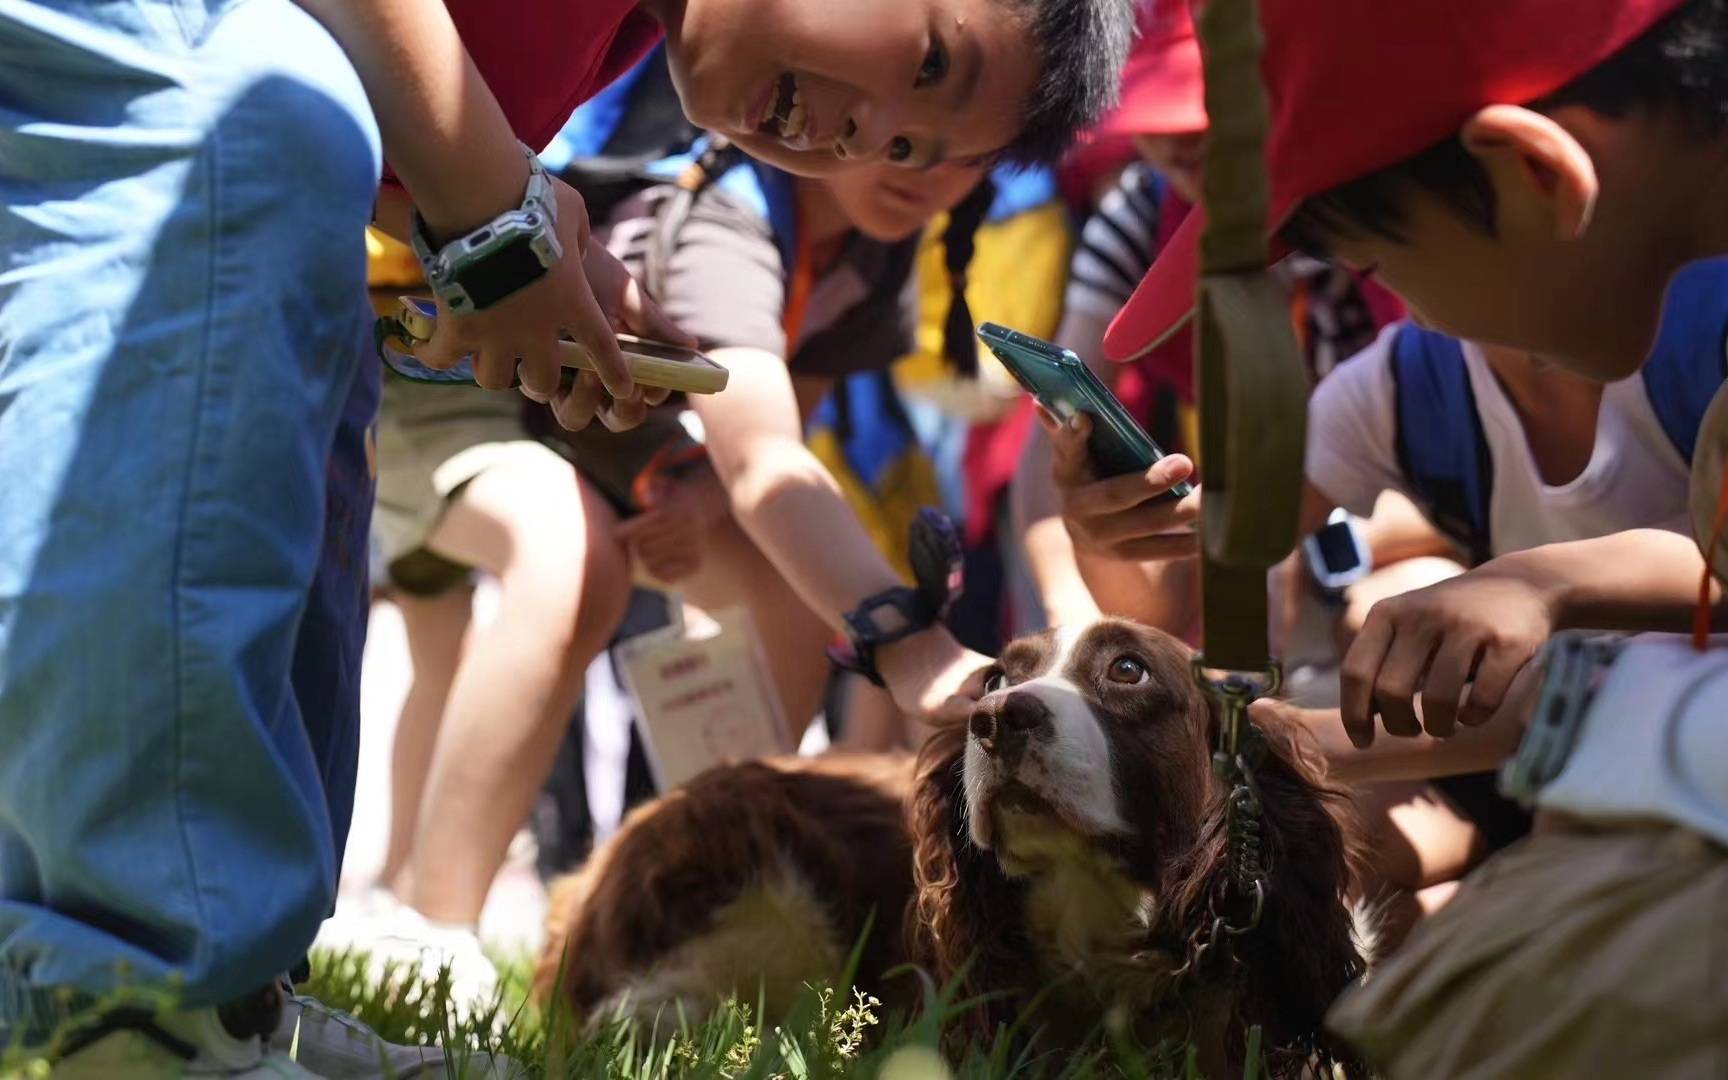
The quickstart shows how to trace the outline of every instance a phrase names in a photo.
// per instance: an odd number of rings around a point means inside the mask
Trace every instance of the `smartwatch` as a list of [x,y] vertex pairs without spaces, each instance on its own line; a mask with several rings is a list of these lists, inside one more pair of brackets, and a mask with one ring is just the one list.
[[434,251],[427,237],[425,223],[417,210],[412,214],[411,244],[429,286],[451,312],[465,314],[485,310],[542,277],[563,254],[557,235],[557,212],[553,184],[536,154],[523,144],[531,169],[522,204]]
[[[874,661],[877,649],[912,636],[944,620],[963,590],[963,549],[958,531],[949,517],[930,508],[922,508],[911,526],[909,556],[917,587],[896,586],[869,597],[843,618],[847,629],[847,646],[829,649],[829,658],[838,669],[859,674],[880,688],[887,686]],[[884,626],[879,613],[893,611],[899,618]]]
[[1303,540],[1303,552],[1312,578],[1322,595],[1332,599],[1340,598],[1348,587],[1368,576],[1372,569],[1372,555],[1358,520],[1343,509],[1337,509],[1329,517],[1327,523]]

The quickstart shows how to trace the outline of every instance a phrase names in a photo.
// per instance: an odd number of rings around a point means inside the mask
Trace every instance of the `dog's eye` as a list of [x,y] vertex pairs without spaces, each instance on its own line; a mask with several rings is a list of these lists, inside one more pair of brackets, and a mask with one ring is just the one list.
[[1143,663],[1134,657],[1125,655],[1117,658],[1111,663],[1108,673],[1109,679],[1113,682],[1126,685],[1138,685],[1147,681],[1150,675]]
[[996,693],[1009,687],[1009,681],[1005,673],[998,670],[987,674],[984,684],[984,691],[986,695]]

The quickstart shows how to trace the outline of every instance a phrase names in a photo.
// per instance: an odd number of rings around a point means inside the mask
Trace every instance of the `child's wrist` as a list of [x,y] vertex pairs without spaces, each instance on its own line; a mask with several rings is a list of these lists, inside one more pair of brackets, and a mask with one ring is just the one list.
[[530,166],[519,146],[513,145],[507,154],[501,151],[484,157],[485,167],[480,169],[462,169],[440,174],[437,181],[410,186],[416,209],[425,223],[429,241],[438,246],[481,227],[500,215],[521,206],[528,185]]
[[1544,606],[1554,629],[1562,629],[1582,604],[1583,585],[1566,564],[1563,550],[1554,545],[1510,553],[1496,558],[1481,569],[1515,578],[1533,591]]

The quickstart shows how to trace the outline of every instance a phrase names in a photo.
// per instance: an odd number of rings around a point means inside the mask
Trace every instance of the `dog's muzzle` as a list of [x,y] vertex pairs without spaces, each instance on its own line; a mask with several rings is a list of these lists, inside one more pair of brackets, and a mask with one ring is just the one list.
[[1031,740],[1049,738],[1054,731],[1052,714],[1048,706],[1034,694],[1023,692],[1011,692],[998,700],[979,707],[972,715],[969,722],[970,735],[984,752],[1007,763],[1015,762]]

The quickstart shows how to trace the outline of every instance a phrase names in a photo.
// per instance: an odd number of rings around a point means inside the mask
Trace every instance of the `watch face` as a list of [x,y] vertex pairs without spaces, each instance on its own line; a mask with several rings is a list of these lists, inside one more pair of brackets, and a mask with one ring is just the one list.
[[464,269],[455,279],[470,296],[477,309],[484,309],[542,276],[546,270],[532,246],[532,237],[523,235]]
[[1335,522],[1322,527],[1314,533],[1314,539],[1321,563],[1327,573],[1335,575],[1349,572],[1361,565],[1361,554],[1357,547],[1354,536],[1349,526],[1341,522]]

